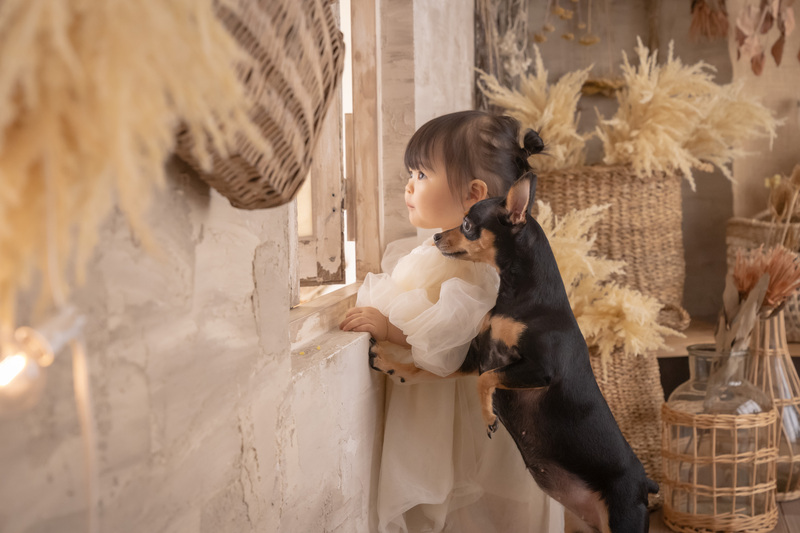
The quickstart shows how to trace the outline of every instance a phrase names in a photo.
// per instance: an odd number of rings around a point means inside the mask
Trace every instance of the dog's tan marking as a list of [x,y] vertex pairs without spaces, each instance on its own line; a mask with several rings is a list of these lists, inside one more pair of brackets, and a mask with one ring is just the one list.
[[490,335],[493,340],[502,341],[509,347],[513,347],[518,345],[520,336],[527,328],[526,324],[517,321],[512,318],[503,316],[493,316],[490,320],[490,326],[491,330]]
[[394,360],[388,356],[379,343],[370,348],[370,352],[375,356],[371,358],[371,363],[372,368],[388,375],[403,383],[407,383],[411,384],[463,376],[467,375],[467,373],[457,371],[445,377],[440,376],[423,369],[419,368],[412,363],[401,363]]
[[446,254],[454,254],[461,253],[465,254],[456,258],[478,262],[483,262],[491,265],[496,269],[498,268],[495,260],[496,251],[495,244],[495,235],[490,231],[482,228],[481,235],[478,239],[471,241],[464,236],[458,227],[441,233],[442,237],[437,245],[442,252]]
[[482,415],[486,426],[489,427],[493,426],[497,420],[493,407],[493,395],[496,389],[500,386],[498,374],[494,371],[490,371],[480,375],[478,379],[478,390],[482,408]]

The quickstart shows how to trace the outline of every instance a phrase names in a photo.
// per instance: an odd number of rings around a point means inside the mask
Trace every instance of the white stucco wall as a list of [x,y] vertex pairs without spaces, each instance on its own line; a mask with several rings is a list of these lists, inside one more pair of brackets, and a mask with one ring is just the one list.
[[[115,214],[105,223],[86,286],[75,293],[74,302],[86,313],[88,349],[97,436],[96,458],[99,472],[99,531],[116,533],[288,531],[368,531],[372,474],[377,456],[376,437],[381,433],[382,388],[362,357],[368,344],[365,334],[348,334],[302,356],[289,353],[288,208],[247,212],[238,210],[195,178],[181,175],[171,166],[169,188],[157,197],[148,219],[160,251],[148,255],[131,235],[121,215]],[[72,390],[71,359],[64,353],[53,364],[44,396],[34,410],[0,420],[0,529],[4,533],[87,532],[84,459]]]

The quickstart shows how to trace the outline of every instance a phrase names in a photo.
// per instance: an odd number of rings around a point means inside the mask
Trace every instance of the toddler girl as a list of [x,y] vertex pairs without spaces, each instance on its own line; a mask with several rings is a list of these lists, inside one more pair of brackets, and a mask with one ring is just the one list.
[[[512,439],[501,426],[490,441],[482,420],[475,376],[411,383],[387,381],[385,426],[377,500],[378,530],[382,533],[413,532],[502,533],[543,533],[549,530],[549,501],[533,482]],[[350,309],[340,327],[344,330],[367,332],[396,358],[445,377],[459,369],[484,315],[494,306],[500,279],[489,265],[445,258],[429,239],[409,251],[417,239],[406,239],[389,244],[382,260],[383,274],[368,274],[358,294],[356,308]],[[517,120],[472,110],[441,116],[426,123],[410,138],[404,161],[411,174],[404,194],[411,224],[420,229],[449,229],[460,225],[466,210],[483,198],[504,195],[516,179],[531,168],[526,158],[543,150],[542,140],[530,129],[521,148]]]

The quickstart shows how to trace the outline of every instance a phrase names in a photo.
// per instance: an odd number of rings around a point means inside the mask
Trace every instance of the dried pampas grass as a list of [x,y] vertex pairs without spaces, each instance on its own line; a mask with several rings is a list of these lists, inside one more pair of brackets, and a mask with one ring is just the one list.
[[669,328],[661,325],[657,321],[662,305],[658,300],[610,281],[612,275],[624,269],[624,263],[600,257],[592,253],[595,238],[590,229],[601,219],[608,206],[595,206],[582,210],[575,210],[562,217],[556,217],[547,203],[539,201],[537,219],[549,241],[558,265],[575,316],[588,345],[594,348],[600,357],[604,370],[608,360],[617,349],[627,356],[641,355],[664,347],[664,336],[681,334]]
[[666,63],[659,65],[655,56],[637,39],[638,67],[631,64],[623,52],[622,71],[626,86],[617,96],[619,107],[617,112],[610,120],[600,120],[595,132],[603,143],[605,154],[604,163],[628,165],[641,174],[646,176],[654,171],[681,172],[694,189],[693,168],[709,171],[715,164],[729,179],[733,179],[728,166],[734,156],[741,153],[738,147],[742,140],[760,134],[774,138],[778,124],[768,109],[742,93],[742,86],[737,84],[722,86],[713,83],[712,67],[704,62],[685,66],[673,54],[673,47],[671,42]]
[[7,0],[0,4],[0,125],[0,247],[3,257],[0,267],[0,325],[13,323],[15,294],[30,281],[35,271],[43,272],[42,298],[63,301],[68,291],[65,272],[72,261],[79,278],[96,241],[97,227],[117,202],[141,239],[147,237],[142,218],[154,187],[161,186],[165,181],[163,165],[173,148],[176,127],[182,121],[200,142],[196,155],[206,166],[210,165],[209,148],[224,154],[235,133],[249,136],[257,146],[262,143],[247,117],[247,106],[233,67],[241,52],[215,15],[211,0],[138,0],[130,2],[107,0]]
[[584,164],[586,136],[576,133],[579,116],[576,111],[582,88],[591,67],[566,74],[554,85],[547,84],[548,73],[545,69],[539,49],[534,45],[535,59],[535,74],[520,75],[519,91],[503,87],[495,76],[479,71],[478,86],[491,104],[503,108],[506,114],[519,120],[524,129],[534,129],[546,142],[546,157],[539,157],[536,161],[536,169],[542,171],[580,166]]

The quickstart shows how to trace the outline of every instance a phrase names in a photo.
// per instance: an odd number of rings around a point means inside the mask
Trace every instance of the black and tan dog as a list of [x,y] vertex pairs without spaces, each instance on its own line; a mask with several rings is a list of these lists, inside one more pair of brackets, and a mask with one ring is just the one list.
[[[516,442],[527,467],[540,487],[567,509],[567,532],[590,531],[621,533],[640,533],[648,531],[647,493],[659,491],[656,483],[647,478],[644,469],[621,433],[595,381],[586,344],[572,312],[554,256],[542,228],[529,214],[535,191],[536,175],[528,174],[515,183],[506,197],[490,198],[475,204],[464,217],[462,226],[434,235],[435,244],[446,257],[489,263],[499,271],[501,281],[496,306],[486,315],[480,333],[473,341],[458,375],[477,374],[484,418],[490,435],[496,430],[498,417]],[[398,364],[385,357],[379,344],[370,348],[370,366],[407,382],[439,378],[410,364]]]

